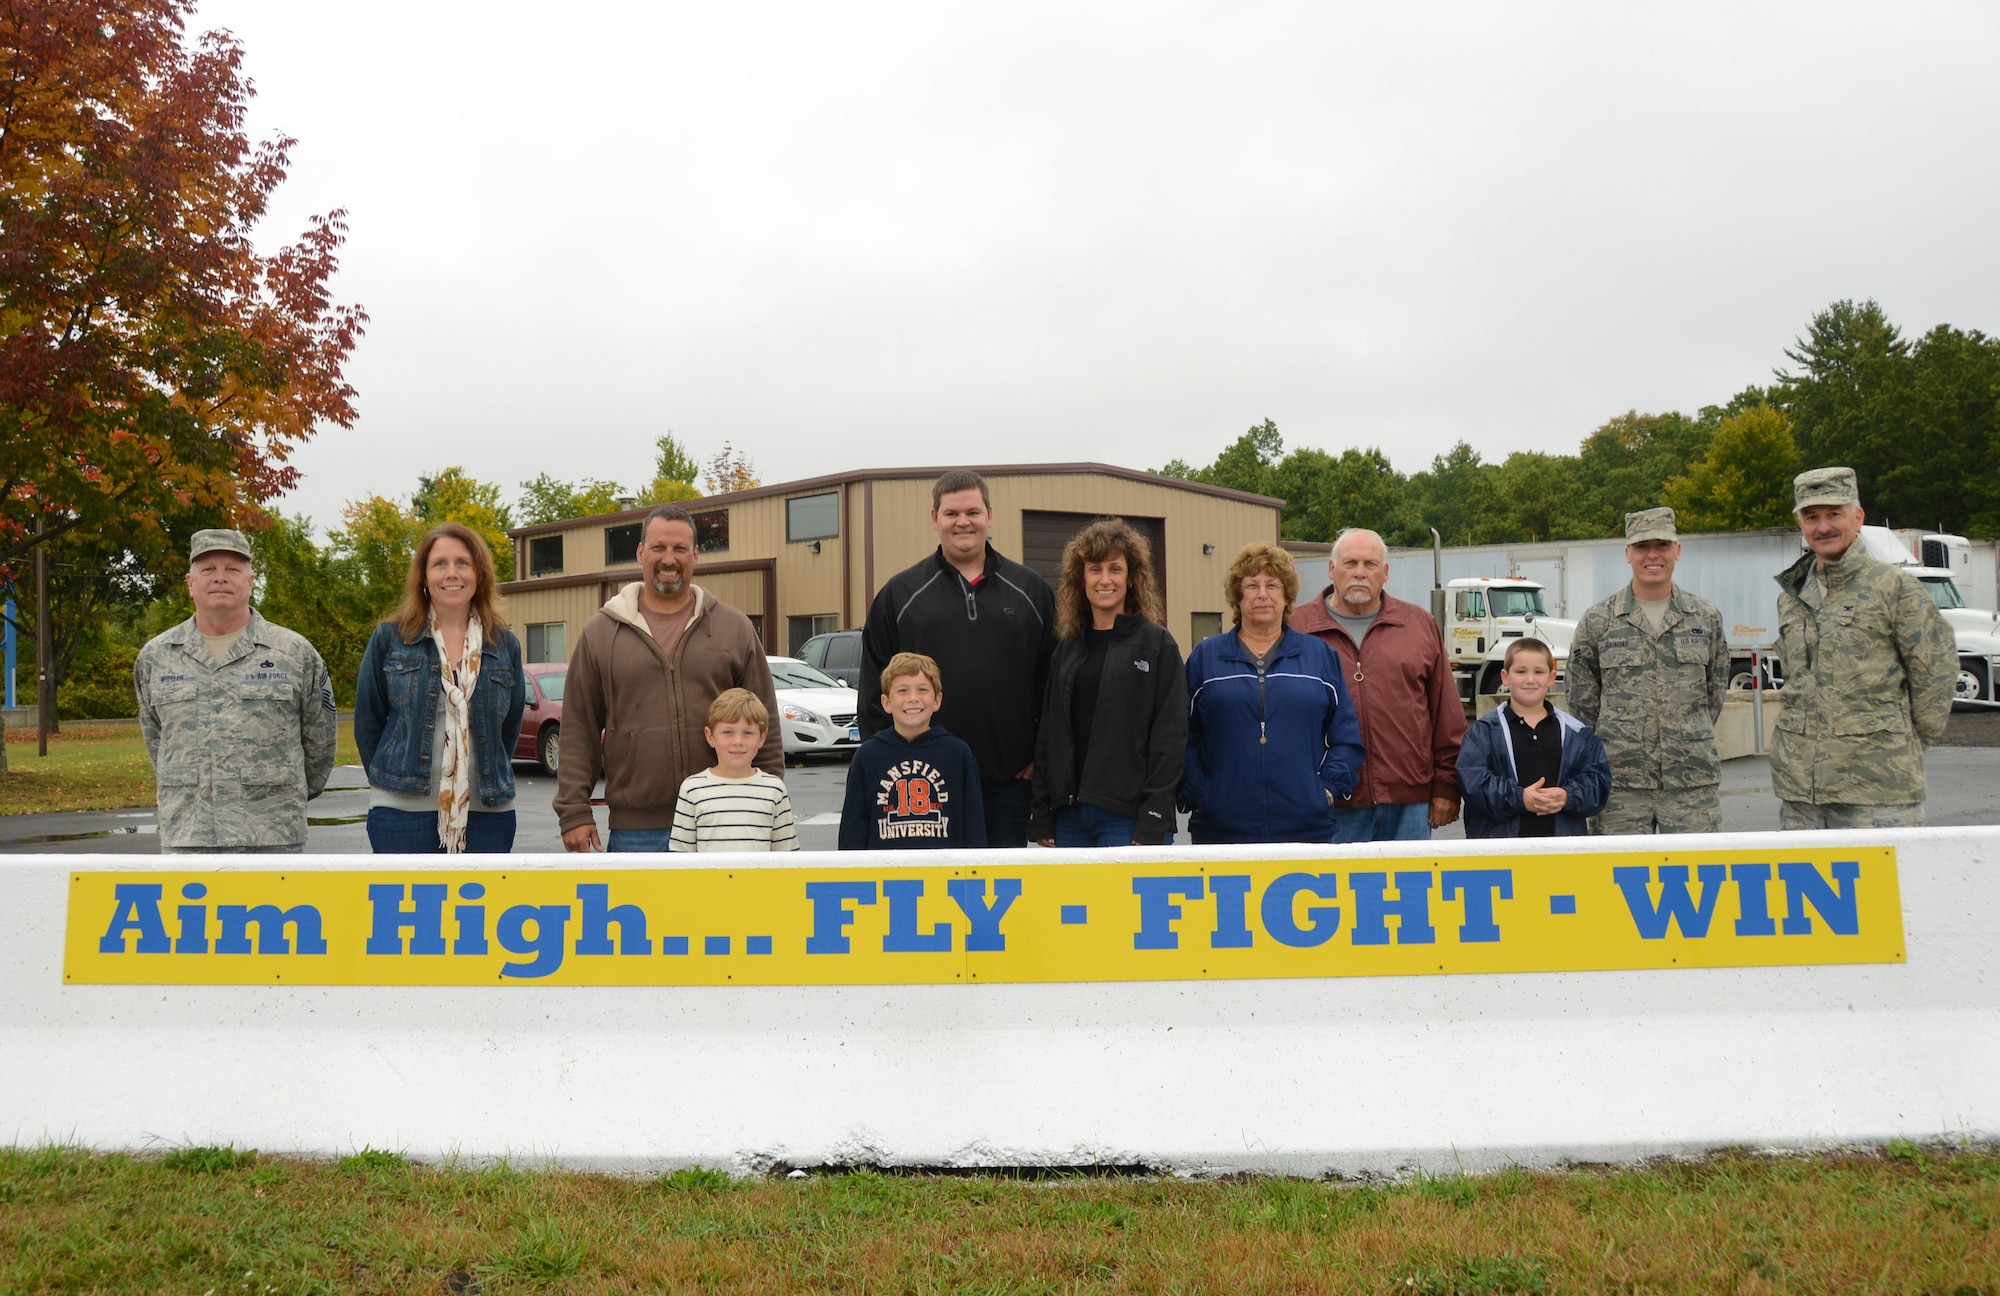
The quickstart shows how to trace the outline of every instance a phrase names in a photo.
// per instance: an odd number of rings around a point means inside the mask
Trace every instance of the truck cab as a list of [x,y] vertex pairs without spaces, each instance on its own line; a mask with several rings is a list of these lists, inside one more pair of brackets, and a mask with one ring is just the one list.
[[1956,580],[1960,574],[1969,572],[1970,546],[1965,537],[1940,533],[1918,533],[1868,525],[1861,528],[1861,538],[1874,558],[1898,566],[1915,578],[1938,606],[1943,618],[1953,633],[1960,663],[1955,692],[1957,701],[1991,706],[1996,703],[1996,683],[2000,683],[2000,618],[1992,611],[1967,607]]
[[1544,600],[1544,588],[1539,582],[1513,577],[1458,578],[1446,584],[1441,629],[1462,700],[1471,705],[1478,696],[1503,693],[1502,664],[1507,645],[1516,638],[1533,637],[1548,643],[1555,657],[1557,678],[1561,680],[1576,622],[1547,616]]

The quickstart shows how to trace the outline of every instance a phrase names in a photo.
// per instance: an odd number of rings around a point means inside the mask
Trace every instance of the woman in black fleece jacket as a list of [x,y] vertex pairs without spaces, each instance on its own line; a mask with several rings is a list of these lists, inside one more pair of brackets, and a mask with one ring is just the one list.
[[1036,748],[1030,836],[1043,846],[1106,846],[1171,842],[1175,823],[1175,797],[1184,769],[1188,698],[1182,654],[1162,624],[1162,604],[1148,541],[1119,518],[1100,518],[1079,532],[1065,548],[1061,580],[1055,598],[1058,642],[1053,655]]

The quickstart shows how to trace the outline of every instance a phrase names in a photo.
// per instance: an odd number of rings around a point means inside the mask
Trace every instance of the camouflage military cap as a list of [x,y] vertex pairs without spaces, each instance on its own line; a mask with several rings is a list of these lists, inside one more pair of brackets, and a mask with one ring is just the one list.
[[1625,514],[1625,538],[1629,544],[1652,540],[1678,541],[1674,511],[1667,507],[1660,507]]
[[236,553],[247,559],[254,558],[247,539],[239,529],[202,529],[195,533],[190,544],[189,555],[191,562],[210,552],[223,551]]
[[1854,505],[1859,503],[1857,478],[1852,468],[1846,467],[1829,467],[1805,471],[1794,478],[1795,511],[1814,505]]

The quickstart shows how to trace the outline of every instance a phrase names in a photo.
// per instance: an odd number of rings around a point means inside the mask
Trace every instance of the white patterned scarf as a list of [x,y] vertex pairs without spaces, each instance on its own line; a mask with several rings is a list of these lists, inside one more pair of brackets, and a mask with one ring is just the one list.
[[462,659],[454,666],[445,645],[444,636],[432,611],[429,628],[442,659],[443,704],[440,708],[444,739],[440,776],[438,823],[439,840],[447,853],[462,853],[465,847],[474,761],[470,750],[469,709],[480,667],[482,643],[481,624],[476,612],[470,615]]

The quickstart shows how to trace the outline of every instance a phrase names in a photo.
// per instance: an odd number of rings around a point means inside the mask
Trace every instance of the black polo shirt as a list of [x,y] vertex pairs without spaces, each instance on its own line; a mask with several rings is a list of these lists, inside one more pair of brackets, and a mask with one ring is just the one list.
[[[1541,779],[1545,788],[1559,786],[1562,739],[1561,724],[1553,707],[1546,707],[1543,721],[1531,726],[1508,704],[1502,704],[1519,785],[1525,788]],[[1555,816],[1531,814],[1524,809],[1520,822],[1520,837],[1551,837],[1555,835]]]

